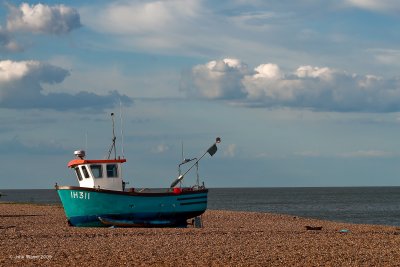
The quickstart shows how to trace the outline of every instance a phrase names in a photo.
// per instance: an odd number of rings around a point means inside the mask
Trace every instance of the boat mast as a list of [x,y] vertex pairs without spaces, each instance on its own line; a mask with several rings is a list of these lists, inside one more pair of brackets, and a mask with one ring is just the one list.
[[108,156],[107,159],[110,159],[111,154],[114,149],[114,159],[118,158],[116,156],[116,147],[115,143],[116,139],[115,132],[114,113],[111,113],[112,123],[112,135],[113,133],[112,143],[108,152]]
[[125,158],[124,153],[124,139],[123,124],[123,120],[122,105],[121,98],[120,100],[120,116],[121,132],[121,148],[122,158]]

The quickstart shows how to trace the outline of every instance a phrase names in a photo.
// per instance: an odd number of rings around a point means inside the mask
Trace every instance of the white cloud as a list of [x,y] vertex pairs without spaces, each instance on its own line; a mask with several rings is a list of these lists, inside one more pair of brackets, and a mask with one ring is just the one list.
[[31,5],[27,3],[23,3],[18,7],[8,4],[10,11],[7,22],[7,30],[11,32],[18,31],[24,31],[36,33],[55,34],[55,35],[68,33],[77,28],[81,27],[80,16],[76,9],[63,5],[58,5],[50,6],[41,4]]
[[160,144],[158,145],[152,149],[152,153],[159,154],[165,153],[166,152],[170,150],[170,147],[168,145],[164,144]]
[[274,64],[262,64],[255,68],[256,74],[253,76],[256,78],[265,78],[275,80],[281,79],[283,78],[283,74],[280,69],[278,65]]
[[321,155],[321,153],[316,151],[304,151],[300,152],[295,152],[294,155],[304,157],[320,157]]
[[394,156],[394,154],[390,152],[383,151],[377,150],[359,150],[361,151],[357,151],[339,154],[339,157],[350,158],[375,158],[390,157]]
[[[201,1],[195,0],[181,1],[183,0],[171,0],[169,1],[138,1],[132,2],[122,1],[118,1],[105,6],[90,6],[82,8],[80,10],[84,24],[98,32],[112,34],[121,43],[136,49],[141,48],[145,50],[152,49],[178,49],[184,44],[190,43],[196,45],[192,33],[193,25],[202,25],[196,23],[198,17],[201,12]],[[190,32],[191,38],[186,35]]]
[[81,9],[91,26],[95,25],[98,30],[104,31],[109,33],[125,35],[127,34],[138,33],[144,34],[149,33],[161,33],[166,30],[170,30],[184,25],[178,25],[184,21],[196,16],[199,2],[195,0],[184,1],[176,0],[171,1],[157,1],[115,2],[100,10],[97,10],[96,14],[92,14],[92,8]]
[[[0,61],[0,73],[1,95],[0,100],[2,101],[15,94],[15,91],[19,91],[24,95],[32,93],[36,93],[35,85],[28,86],[30,81],[36,80],[36,85],[40,86],[40,82],[47,83],[58,83],[68,76],[69,72],[61,68],[51,65],[39,62],[40,61],[16,61],[7,60],[3,61]],[[19,84],[27,86],[14,86]]]
[[215,61],[211,61],[204,65],[199,65],[194,67],[190,76],[191,84],[188,89],[193,95],[210,99],[229,98],[233,99],[242,97],[242,92],[243,88],[241,82],[242,77],[247,73],[247,66],[236,59],[231,59],[227,58],[227,59]]
[[36,101],[34,99],[40,99],[41,93],[41,83],[58,83],[65,79],[69,74],[69,72],[63,69],[50,65],[41,63],[37,61],[21,61],[17,62],[9,60],[4,61],[0,61],[0,107],[22,107],[25,105],[29,106]]
[[61,83],[66,77],[70,75],[69,71],[53,65],[36,61],[16,61],[6,60],[0,62],[0,107],[6,108],[19,109],[44,108],[61,110],[74,109],[90,109],[101,110],[108,107],[112,107],[121,101],[126,104],[130,104],[132,100],[126,96],[120,95],[115,91],[109,93],[108,95],[102,96],[87,92],[79,92],[74,95],[63,93],[54,93],[44,94],[42,84],[54,84]]
[[364,9],[375,11],[379,11],[392,12],[400,10],[400,5],[398,1],[399,0],[345,0],[344,2],[349,5]]
[[300,66],[295,72],[296,75],[300,78],[319,78],[325,80],[331,80],[333,75],[335,71],[330,69],[326,67],[321,68],[317,67],[309,66]]
[[257,10],[259,11],[241,13],[237,15],[230,16],[228,19],[230,21],[234,24],[239,28],[245,30],[264,32],[272,30],[274,27],[275,23],[289,20],[293,18],[294,13],[280,13],[268,11],[263,11]]
[[353,74],[327,67],[301,66],[291,73],[283,73],[278,65],[269,63],[260,65],[251,72],[247,70],[247,66],[238,60],[228,59],[238,63],[229,65],[226,60],[212,61],[206,64],[194,66],[189,76],[189,82],[182,84],[182,90],[187,91],[189,95],[209,99],[222,99],[248,106],[259,107],[284,107],[310,109],[318,111],[357,112],[389,112],[400,111],[400,78],[386,79],[372,75],[361,75]]
[[229,144],[224,151],[224,156],[229,157],[234,157],[236,153],[236,148],[237,148],[236,144]]
[[370,51],[378,62],[385,65],[392,66],[400,66],[400,50],[390,49],[371,49],[367,50]]
[[[268,51],[275,47],[275,56],[282,51],[287,54],[291,52],[281,46],[275,46],[260,39],[260,26],[249,23],[244,30],[234,16],[224,11],[215,10],[213,3],[210,7],[206,1],[198,0],[175,0],[163,1],[153,0],[147,1],[140,0],[132,2],[118,1],[103,6],[98,4],[84,7],[79,9],[83,24],[92,30],[101,34],[113,35],[105,41],[104,46],[111,47],[118,50],[164,54],[172,54],[196,56],[206,56],[236,54],[239,50],[244,54],[253,54],[254,57],[259,58],[259,51]],[[247,22],[250,16],[254,16],[259,19],[268,17],[268,14],[263,15],[260,10],[260,14],[244,15]],[[231,6],[230,2],[223,5]],[[95,43],[96,47],[102,44]],[[294,57],[298,53],[293,53]]]
[[13,35],[17,31],[27,32],[49,34],[65,34],[77,28],[81,27],[80,16],[76,9],[71,8],[64,5],[47,6],[42,4],[32,5],[32,6],[26,3],[22,3],[19,7],[13,5],[7,2],[6,5],[10,11],[8,15],[6,28],[3,28],[0,24],[0,52],[20,52],[24,50],[23,46],[18,43]]

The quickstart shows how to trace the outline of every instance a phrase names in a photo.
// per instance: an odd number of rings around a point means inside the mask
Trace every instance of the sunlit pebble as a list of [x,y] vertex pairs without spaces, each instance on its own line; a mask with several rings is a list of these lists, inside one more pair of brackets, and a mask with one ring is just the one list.
[[[30,254],[46,254],[54,256],[48,266],[62,266],[66,263],[73,265],[85,265],[97,266],[115,264],[120,265],[131,264],[137,266],[161,265],[168,266],[280,266],[342,266],[373,265],[377,266],[398,264],[400,239],[400,230],[395,227],[383,226],[355,225],[315,220],[283,215],[224,211],[207,211],[203,218],[204,228],[200,229],[159,229],[75,228],[66,226],[64,212],[60,207],[27,205],[0,205],[0,244],[2,248],[0,255],[0,266],[11,266],[17,264],[10,256],[15,256],[15,252]],[[305,225],[323,226],[323,231],[305,231]],[[42,262],[33,262],[26,265],[47,265]],[[338,233],[342,229],[348,229],[349,233]],[[3,215],[19,215],[15,217],[7,217]],[[30,217],[22,215],[40,215]]]

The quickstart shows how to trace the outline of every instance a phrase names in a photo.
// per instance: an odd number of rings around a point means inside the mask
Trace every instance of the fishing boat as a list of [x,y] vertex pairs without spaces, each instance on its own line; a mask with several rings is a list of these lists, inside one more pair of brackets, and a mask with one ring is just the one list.
[[[74,152],[75,158],[68,163],[68,167],[73,170],[80,186],[55,186],[62,203],[69,225],[81,227],[108,227],[185,227],[205,212],[207,205],[208,189],[204,186],[204,182],[200,185],[198,171],[199,162],[207,153],[212,156],[217,152],[217,145],[222,140],[218,137],[214,143],[200,158],[183,159],[178,168],[178,176],[169,187],[149,189],[127,188],[122,175],[122,166],[127,160],[123,157],[117,157],[115,147],[114,120],[112,113],[113,121],[113,142],[109,151],[107,159],[87,159],[85,150],[78,150]],[[196,185],[189,187],[182,187],[182,181],[187,173],[196,166],[197,173]],[[182,174],[181,166],[190,162],[194,163]],[[114,151],[114,158],[110,159],[111,152]]]

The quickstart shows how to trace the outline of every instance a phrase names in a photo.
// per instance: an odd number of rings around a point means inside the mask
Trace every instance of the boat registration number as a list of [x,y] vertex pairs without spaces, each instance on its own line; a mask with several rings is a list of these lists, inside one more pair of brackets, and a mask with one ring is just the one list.
[[74,199],[90,199],[90,193],[88,192],[75,192],[71,191],[70,194],[71,198]]

